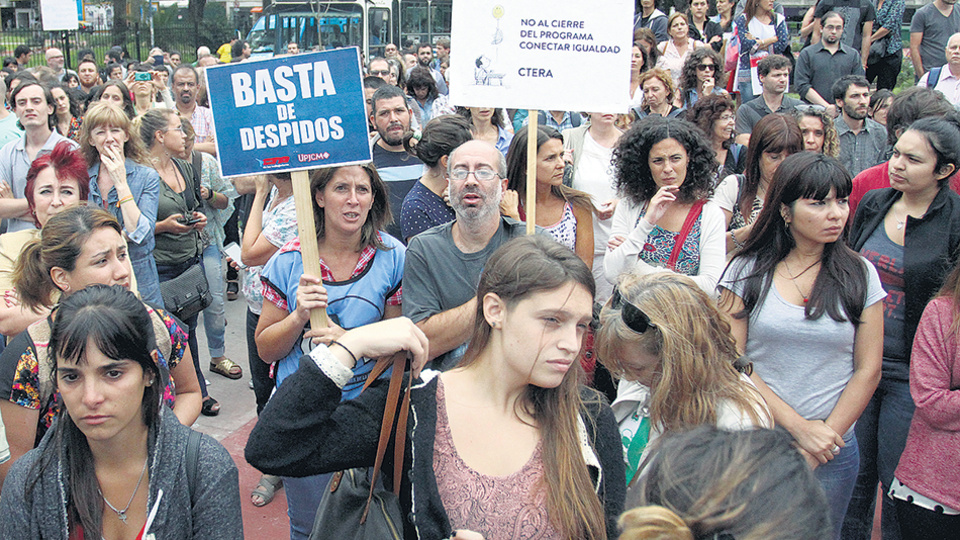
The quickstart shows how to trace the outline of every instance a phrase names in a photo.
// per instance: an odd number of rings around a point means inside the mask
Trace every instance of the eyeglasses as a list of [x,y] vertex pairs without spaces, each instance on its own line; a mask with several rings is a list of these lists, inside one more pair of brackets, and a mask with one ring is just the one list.
[[462,181],[466,179],[471,173],[479,181],[489,181],[500,176],[499,174],[490,169],[482,168],[484,169],[470,170],[463,168],[456,168],[449,173],[449,177],[455,180]]
[[368,73],[372,76],[376,76],[380,77],[389,75],[391,71],[387,70],[372,70]]
[[163,131],[178,131],[182,134],[185,134],[185,132],[182,126],[182,125],[175,128],[167,128]]
[[719,120],[724,121],[728,121],[733,120],[737,117],[736,116],[735,114],[725,113],[720,116]]
[[708,70],[715,71],[717,66],[713,64],[700,64],[696,66],[699,71],[706,71]]
[[624,322],[630,329],[639,334],[643,334],[650,328],[657,328],[645,313],[637,307],[623,298],[618,288],[615,288],[611,299],[611,309],[621,309],[621,317]]

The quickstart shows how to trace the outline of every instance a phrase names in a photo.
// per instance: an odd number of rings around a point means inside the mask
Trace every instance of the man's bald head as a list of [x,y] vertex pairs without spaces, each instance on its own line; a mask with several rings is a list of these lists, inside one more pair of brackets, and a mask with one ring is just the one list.
[[502,178],[506,178],[506,160],[502,153],[492,144],[486,141],[475,139],[464,143],[451,152],[448,159],[448,173],[453,170],[454,166],[457,162],[456,157],[458,153],[463,149],[467,150],[473,153],[479,152],[487,154],[489,158],[487,165],[494,169]]

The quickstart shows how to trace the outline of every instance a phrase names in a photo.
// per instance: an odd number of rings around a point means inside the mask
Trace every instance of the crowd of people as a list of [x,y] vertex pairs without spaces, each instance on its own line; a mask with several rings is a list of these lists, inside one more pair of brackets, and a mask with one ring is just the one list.
[[[960,336],[960,13],[944,0],[920,8],[911,22],[910,57],[919,83],[893,93],[901,63],[903,0],[822,0],[809,9],[798,31],[804,48],[795,54],[781,7],[772,0],[697,0],[662,11],[655,0],[637,2],[627,107],[618,113],[541,110],[534,131],[525,111],[449,101],[450,40],[396,47],[365,62],[363,79],[373,163],[311,170],[310,191],[321,274],[306,275],[289,172],[225,179],[219,173],[204,67],[249,59],[250,46],[238,39],[213,53],[202,46],[193,65],[176,52],[155,50],[140,64],[112,48],[102,63],[82,50],[74,73],[56,48],[45,50],[46,66],[34,67],[19,53],[0,82],[0,290],[0,484],[0,535],[4,538],[243,538],[242,505],[264,506],[285,489],[291,539],[316,538],[338,470],[378,466],[385,487],[398,493],[398,537],[464,540],[538,538],[614,539],[869,538],[878,512],[883,539],[945,539],[960,536],[959,344]],[[244,448],[246,460],[263,474],[247,501],[240,495],[237,467],[221,445],[189,428],[200,415],[216,416],[220,405],[207,391],[207,373],[239,380],[247,369],[259,418]],[[384,438],[383,409],[397,399],[377,360],[400,351],[407,351],[409,419],[401,436]],[[225,302],[244,297],[247,363],[225,357]],[[211,300],[203,309],[185,310],[167,294],[190,274],[206,282]],[[535,234],[525,236],[529,200],[535,200]],[[324,310],[328,326],[312,326],[315,311]],[[197,343],[202,316],[208,350]],[[236,242],[238,261],[225,253]]]

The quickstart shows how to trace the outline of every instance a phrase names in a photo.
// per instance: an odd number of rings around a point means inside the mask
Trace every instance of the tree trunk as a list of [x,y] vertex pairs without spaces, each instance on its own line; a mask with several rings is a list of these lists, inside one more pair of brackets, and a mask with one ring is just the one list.
[[125,45],[128,35],[127,0],[112,0],[114,14],[114,18],[112,32],[112,45]]

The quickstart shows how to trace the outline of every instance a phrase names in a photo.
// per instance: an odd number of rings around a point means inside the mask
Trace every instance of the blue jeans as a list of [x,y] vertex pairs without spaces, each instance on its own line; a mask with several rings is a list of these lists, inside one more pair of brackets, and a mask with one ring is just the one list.
[[160,307],[164,306],[163,299],[160,290],[157,266],[152,256],[141,259],[137,259],[131,258],[131,263],[137,282],[137,290],[142,300],[154,306]]
[[825,464],[819,466],[814,472],[825,492],[830,512],[830,518],[834,528],[834,537],[839,539],[844,516],[847,510],[859,468],[860,460],[859,450],[855,433],[851,433],[848,438],[844,438],[845,445],[834,459]]
[[738,88],[740,92],[741,98],[741,105],[749,101],[750,101],[756,97],[753,93],[752,87],[752,83],[739,83]]
[[[204,376],[199,363],[198,351],[197,328],[199,315],[195,315],[187,320],[180,321],[187,326],[188,338],[188,345],[201,389],[202,398],[206,399],[208,395]],[[196,264],[202,264],[202,259],[198,256],[182,263],[169,265],[156,265],[160,283],[167,281],[180,275],[192,266]]]
[[290,523],[290,540],[307,540],[311,532],[319,505],[324,492],[329,483],[332,473],[298,478],[283,477],[283,486],[286,493],[288,508],[288,515]]
[[[848,540],[869,540],[872,532],[878,480],[882,485],[883,494],[888,491],[901,455],[904,449],[915,406],[911,396],[908,381],[883,378],[856,425],[856,435],[861,444],[861,462],[856,484],[843,525],[843,539]],[[884,540],[899,540],[901,536],[894,501],[884,495],[882,499],[881,520],[881,532]]]
[[222,255],[217,245],[209,245],[202,252],[204,272],[209,286],[211,297],[211,304],[203,312],[203,319],[210,357],[215,358],[223,356],[225,349],[225,327],[226,323],[224,305],[225,283],[222,268]]

